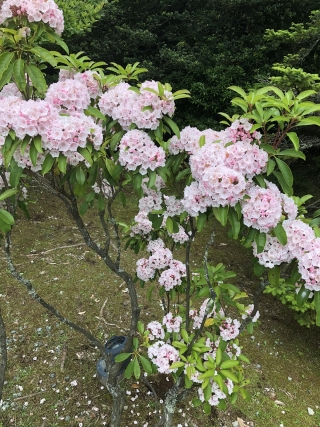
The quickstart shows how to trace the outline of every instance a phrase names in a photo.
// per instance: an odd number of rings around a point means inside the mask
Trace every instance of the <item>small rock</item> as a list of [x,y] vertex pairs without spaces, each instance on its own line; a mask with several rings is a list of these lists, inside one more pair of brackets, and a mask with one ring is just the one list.
[[314,411],[312,408],[308,407],[308,414],[312,416],[313,416],[315,412]]
[[234,421],[233,423],[232,421],[232,426],[235,427],[239,427],[239,425],[238,421]]

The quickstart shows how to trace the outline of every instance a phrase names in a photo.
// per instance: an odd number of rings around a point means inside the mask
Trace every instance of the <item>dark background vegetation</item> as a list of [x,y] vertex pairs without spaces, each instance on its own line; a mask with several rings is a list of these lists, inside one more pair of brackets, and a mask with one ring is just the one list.
[[[180,125],[189,125],[204,128],[216,126],[219,120],[218,111],[228,111],[232,94],[227,88],[232,84],[247,88],[259,83],[266,84],[273,64],[279,62],[289,52],[296,53],[301,46],[290,37],[283,37],[277,41],[264,39],[265,29],[286,30],[294,23],[307,23],[312,10],[319,8],[319,0],[271,0],[267,2],[263,0],[112,0],[105,4],[101,18],[93,25],[91,32],[70,36],[67,40],[73,52],[83,51],[95,61],[115,62],[122,65],[138,62],[150,71],[141,77],[170,83],[175,90],[185,88],[191,90],[192,98],[188,101],[183,101],[179,107],[176,119]],[[319,63],[316,47],[302,66],[308,71],[317,72]],[[310,44],[313,40],[303,41]]]

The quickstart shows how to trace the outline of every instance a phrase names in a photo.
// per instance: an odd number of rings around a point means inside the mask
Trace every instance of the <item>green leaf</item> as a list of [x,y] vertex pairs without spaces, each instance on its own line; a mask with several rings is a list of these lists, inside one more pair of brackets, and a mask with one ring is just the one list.
[[255,236],[255,240],[257,247],[257,252],[258,254],[261,253],[264,249],[266,242],[266,234],[261,232],[258,232]]
[[37,162],[38,152],[35,146],[33,141],[31,141],[30,148],[30,152],[29,152],[31,163],[32,161],[33,166],[35,166]]
[[231,380],[235,383],[238,383],[239,381],[236,375],[232,373],[232,372],[228,370],[222,370],[224,369],[220,370],[220,373],[224,375],[227,378]]
[[[5,233],[9,232],[11,230],[11,226],[6,223],[7,222],[2,221],[1,216],[0,219],[0,230],[4,232]],[[0,209],[0,212],[4,210]]]
[[287,244],[287,237],[286,232],[283,227],[281,223],[278,223],[278,224],[273,230],[278,240],[283,246]]
[[49,152],[46,156],[42,165],[42,174],[44,175],[50,171],[55,161],[55,160]]
[[229,369],[234,367],[238,365],[239,365],[239,361],[235,360],[227,360],[225,361],[221,364],[220,369]]
[[202,231],[207,219],[206,213],[200,213],[196,219],[197,229],[200,233]]
[[268,176],[272,173],[274,169],[276,164],[275,161],[270,158],[268,161],[267,166],[267,176]]
[[85,183],[86,177],[85,173],[84,172],[80,166],[78,166],[76,170],[76,178],[77,182],[81,184],[81,185]]
[[85,115],[90,116],[96,117],[102,120],[103,121],[107,120],[106,119],[105,115],[97,108],[92,106],[89,106],[88,108],[84,110]]
[[208,402],[204,402],[203,407],[204,413],[208,415],[211,413],[211,406]]
[[93,161],[90,153],[86,147],[78,147],[77,150],[84,158],[91,166],[93,162]]
[[276,266],[271,269],[268,270],[268,279],[271,285],[277,287],[275,286],[279,286],[280,274],[280,266]]
[[212,210],[217,220],[224,226],[226,225],[228,217],[228,214],[229,206],[219,206],[221,207],[216,207],[212,208]]
[[44,77],[42,73],[39,69],[39,68],[34,65],[27,65],[26,69],[27,73],[31,80],[33,86],[41,93],[45,93],[47,89],[47,85]]
[[152,374],[152,366],[149,360],[144,357],[145,356],[139,355],[142,366],[144,370],[147,374]]
[[305,304],[309,297],[311,291],[308,289],[306,289],[304,285],[302,285],[296,297],[297,302],[297,306],[301,308]]
[[236,92],[245,99],[247,98],[247,95],[245,91],[240,87],[236,86],[230,86],[227,88]]
[[192,399],[193,408],[194,406],[195,408],[200,406],[202,405],[202,401],[200,399],[196,398],[194,399]]
[[8,68],[11,62],[14,57],[14,53],[12,52],[5,52],[0,55],[0,77],[2,78],[3,75]]
[[61,173],[65,174],[66,172],[67,162],[67,158],[61,153],[60,152],[58,159],[58,163],[59,169],[61,172]]
[[289,187],[292,187],[293,183],[293,176],[291,171],[288,165],[283,161],[276,157],[275,158],[275,159],[282,175],[286,183]]
[[233,209],[230,209],[228,218],[231,225],[232,231],[232,235],[233,239],[237,239],[240,231],[240,220],[239,220],[237,212]]
[[42,144],[42,139],[40,135],[36,135],[33,139],[33,143],[34,143],[36,149],[39,153],[43,153]]
[[3,86],[10,82],[12,77],[14,64],[12,61],[7,68],[2,74],[2,75],[0,78],[0,91],[3,87]]
[[16,187],[18,186],[20,178],[23,172],[23,168],[22,168],[14,161],[12,161],[10,167],[10,176],[9,180],[10,186],[15,188]]
[[149,170],[148,172],[149,180],[147,186],[148,188],[152,188],[156,180],[157,174],[155,171]]
[[180,138],[180,132],[178,127],[174,121],[167,116],[163,116],[163,121],[165,121],[175,134],[178,138],[179,140]]
[[52,67],[56,67],[57,66],[57,62],[51,52],[39,46],[36,46],[32,48],[31,47],[30,51],[41,58],[43,60],[46,62],[48,62]]
[[166,223],[166,227],[169,233],[172,234],[173,232],[173,221],[171,217],[167,217]]
[[53,32],[55,31],[53,30],[49,32],[47,29],[47,33],[46,33],[49,39],[50,40],[57,43],[60,46],[64,49],[67,54],[69,54],[69,49],[66,43],[59,37],[57,33]]
[[133,370],[135,378],[138,379],[140,378],[140,374],[141,372],[139,363],[136,357],[133,362]]
[[265,189],[266,188],[267,188],[265,181],[262,175],[256,175],[254,178],[254,179],[260,187]]
[[9,197],[10,197],[18,192],[17,191],[16,189],[9,189],[5,191],[0,195],[0,201],[4,200]]
[[293,191],[292,187],[288,186],[286,182],[281,173],[277,171],[273,171],[274,176],[275,175],[283,190],[287,195],[291,196],[293,195]]
[[23,59],[20,58],[15,61],[13,69],[13,76],[16,84],[18,88],[21,92],[23,92],[26,86],[25,73],[25,64]]
[[315,291],[314,294],[314,302],[316,310],[316,326],[320,326],[320,291]]
[[123,361],[128,359],[131,355],[131,353],[121,353],[117,355],[116,355],[114,359],[117,362],[123,362]]
[[287,135],[292,143],[294,147],[294,148],[297,152],[299,150],[300,142],[299,144],[299,139],[298,135],[294,132],[288,132]]
[[133,369],[134,361],[131,361],[128,365],[126,369],[125,368],[124,377],[127,379],[131,378],[133,374]]
[[250,248],[252,246],[252,242],[254,241],[256,236],[258,232],[258,230],[251,228],[248,233],[243,243],[243,246],[247,248]]
[[284,150],[276,154],[279,156],[286,156],[296,158],[300,158],[304,160],[306,159],[306,157],[304,153],[298,150],[292,149],[286,149],[288,150]]
[[11,226],[14,224],[14,219],[12,215],[7,211],[3,209],[0,209],[0,219],[5,223]]
[[255,276],[259,277],[265,272],[266,268],[266,267],[260,264],[259,263],[257,259],[256,259],[254,263],[254,272]]
[[79,210],[80,215],[85,215],[85,214],[87,211],[89,207],[89,204],[85,201],[80,205]]

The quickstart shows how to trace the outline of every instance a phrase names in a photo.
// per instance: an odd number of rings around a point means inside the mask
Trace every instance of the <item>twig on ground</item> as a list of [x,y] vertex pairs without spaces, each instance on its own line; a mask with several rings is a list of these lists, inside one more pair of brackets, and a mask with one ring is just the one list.
[[47,392],[47,390],[43,390],[45,391],[41,391],[34,393],[33,393],[29,395],[17,397],[18,398],[13,399],[14,402],[30,398],[43,393]]
[[67,354],[68,348],[67,343],[65,343],[63,349],[61,358],[60,371],[61,372],[63,372],[64,368],[64,366]]

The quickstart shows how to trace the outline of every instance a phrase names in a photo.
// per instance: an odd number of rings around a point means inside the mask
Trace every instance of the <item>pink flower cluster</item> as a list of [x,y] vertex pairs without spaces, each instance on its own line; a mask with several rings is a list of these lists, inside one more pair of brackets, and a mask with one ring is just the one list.
[[294,219],[297,214],[297,208],[292,199],[285,195],[281,194],[278,188],[275,184],[266,181],[267,188],[262,188],[253,184],[246,192],[248,198],[244,198],[241,202],[244,224],[249,227],[251,226],[254,228],[266,233],[276,226],[280,221],[282,214],[286,214],[289,219]]
[[94,77],[98,76],[98,73],[94,71],[88,70],[82,73],[77,73],[73,71],[61,69],[59,73],[59,82],[63,82],[67,80],[71,80],[73,79],[85,85],[91,99],[96,99],[102,95],[102,91],[98,80]]
[[314,231],[309,225],[298,219],[287,219],[282,224],[287,236],[287,244],[283,246],[279,243],[277,238],[267,234],[267,238],[265,247],[262,253],[257,254],[257,248],[255,242],[253,242],[253,253],[258,259],[260,264],[265,266],[271,268],[284,262],[290,262],[294,259],[298,259],[298,269],[305,283],[305,287],[313,291],[320,291],[320,239],[315,237]]
[[[254,175],[259,174],[265,170],[268,159],[267,153],[252,142],[254,137],[248,137],[241,139],[242,134],[236,138],[233,134],[234,129],[220,132],[207,131],[201,132],[191,128],[186,128],[181,134],[182,145],[192,152],[190,159],[190,164],[192,175],[195,180],[191,185],[186,187],[184,191],[184,198],[182,202],[187,212],[192,216],[196,216],[201,212],[205,212],[208,207],[233,206],[245,196],[248,184]],[[205,145],[200,148],[199,143],[199,137],[205,135]],[[177,142],[173,137],[174,143],[174,150],[178,150]],[[185,130],[186,135],[182,134]],[[251,123],[247,125],[251,127]]]
[[165,153],[162,147],[157,147],[147,133],[136,129],[127,132],[120,141],[119,146],[119,161],[121,165],[126,167],[129,170],[135,170],[139,167],[140,174],[146,174],[148,169],[155,170],[157,167],[164,166],[165,162]]
[[160,340],[164,339],[165,335],[164,330],[160,322],[156,321],[151,321],[153,322],[149,322],[147,326],[147,330],[149,331],[149,339],[152,341],[156,339],[160,339]]
[[14,17],[26,17],[29,22],[43,22],[48,24],[59,36],[63,32],[64,26],[64,20],[62,11],[58,7],[54,0],[6,0],[1,4],[0,17],[0,24],[2,24],[8,19]]
[[148,88],[154,91],[158,91],[158,83],[153,81],[147,81],[141,84],[139,93],[130,89],[131,87],[128,83],[122,82],[116,86],[111,88],[101,96],[99,103],[100,110],[105,114],[117,120],[124,129],[128,130],[133,122],[139,129],[155,129],[159,126],[159,122],[164,115],[172,116],[175,108],[172,93],[165,91],[162,99],[156,93],[148,91]]
[[67,79],[50,85],[46,94],[45,100],[52,105],[56,107],[59,111],[64,112],[64,110],[67,110],[69,114],[75,111],[82,111],[87,108],[90,104],[90,95],[86,85],[79,80],[71,79]]
[[165,288],[167,292],[174,287],[179,286],[182,282],[182,277],[185,277],[186,273],[186,265],[179,261],[172,259],[172,252],[167,248],[165,248],[164,243],[160,238],[149,243],[147,250],[152,253],[148,259],[144,258],[137,261],[137,267],[136,272],[139,279],[146,281],[154,278],[156,271],[165,269],[161,274],[159,278],[159,284]]
[[222,307],[217,313],[213,304],[211,308],[210,306],[211,302],[209,298],[207,298],[202,304],[199,310],[199,312],[196,310],[190,310],[190,315],[191,317],[194,321],[193,325],[193,329],[199,329],[204,318],[205,314],[209,317],[213,314],[213,317],[220,317],[218,318],[224,317],[224,313]]
[[[227,398],[226,394],[222,391],[221,390],[217,384],[213,379],[210,379],[210,384],[212,392],[212,394],[209,399],[208,402],[211,406],[216,406],[218,405],[220,400],[223,400]],[[226,385],[228,390],[228,393],[231,394],[233,390],[233,383],[231,380],[227,379],[226,381]],[[203,402],[205,401],[204,392],[202,388],[198,388],[198,393],[199,399]]]
[[[9,96],[1,99],[0,108],[0,146],[4,144],[5,139],[11,129],[15,131],[17,138],[22,140],[27,136],[33,137],[37,135],[41,136],[43,149],[50,151],[51,155],[58,157],[60,152],[67,156],[71,164],[76,164],[84,159],[77,151],[77,147],[83,147],[89,142],[98,150],[102,142],[102,128],[96,124],[92,118],[79,112],[71,116],[67,115],[61,116],[55,108],[47,101],[38,100],[36,101],[30,100],[26,101],[14,96]],[[30,161],[27,157],[28,151],[23,156],[18,152],[14,155],[25,165],[29,165]],[[44,156],[39,156],[38,161],[39,165]]]
[[225,341],[229,341],[236,338],[239,334],[240,333],[239,329],[241,325],[239,321],[236,319],[226,318],[224,323],[220,326],[220,334],[221,338]]
[[163,324],[166,328],[167,332],[172,333],[172,332],[176,332],[176,333],[180,332],[181,324],[182,324],[182,320],[181,316],[179,316],[173,317],[173,315],[170,311],[168,314],[164,316],[163,320]]
[[180,360],[179,356],[179,352],[174,347],[169,344],[167,344],[162,341],[158,341],[152,345],[148,349],[148,355],[150,359],[158,368],[158,372],[167,374],[178,371],[176,369],[171,369],[170,365],[175,362]]

